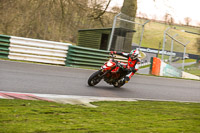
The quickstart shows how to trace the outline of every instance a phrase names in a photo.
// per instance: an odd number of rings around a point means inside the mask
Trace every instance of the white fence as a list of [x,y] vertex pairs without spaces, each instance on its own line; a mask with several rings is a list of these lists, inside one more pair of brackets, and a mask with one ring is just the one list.
[[34,39],[19,37],[12,36],[11,35],[9,51],[10,50],[8,58],[10,59],[19,60],[23,60],[37,62],[47,63],[54,64],[65,65],[66,58],[69,45],[71,45],[73,44],[50,41]]

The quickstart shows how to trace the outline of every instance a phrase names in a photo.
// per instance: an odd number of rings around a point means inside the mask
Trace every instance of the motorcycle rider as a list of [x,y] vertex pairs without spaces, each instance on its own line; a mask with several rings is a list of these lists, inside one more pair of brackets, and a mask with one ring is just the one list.
[[129,53],[120,52],[112,51],[111,50],[111,54],[115,54],[120,55],[127,58],[128,60],[128,65],[124,68],[124,72],[125,70],[127,74],[126,75],[124,79],[123,78],[123,82],[127,83],[131,78],[138,70],[138,66],[137,68],[136,64],[140,64],[140,60],[139,57],[141,57],[138,50],[136,49],[137,50],[133,50]]

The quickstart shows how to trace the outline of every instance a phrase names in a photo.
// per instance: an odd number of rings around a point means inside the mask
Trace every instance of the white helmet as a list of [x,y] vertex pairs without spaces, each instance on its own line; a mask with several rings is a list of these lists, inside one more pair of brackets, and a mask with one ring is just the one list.
[[133,50],[129,53],[131,54],[131,59],[134,60],[137,58],[141,57],[138,50]]

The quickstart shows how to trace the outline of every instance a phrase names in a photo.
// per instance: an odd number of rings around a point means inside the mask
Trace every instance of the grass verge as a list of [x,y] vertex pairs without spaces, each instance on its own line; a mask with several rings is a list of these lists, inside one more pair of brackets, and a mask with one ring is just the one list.
[[197,64],[194,64],[187,66],[184,67],[184,71],[195,75],[200,76],[200,63],[195,63]]
[[0,99],[0,133],[9,133],[13,132],[17,133],[40,132],[42,133],[47,132],[96,132],[130,133],[135,132],[139,133],[150,132],[170,132],[177,133],[182,132],[193,133],[200,132],[200,103],[188,103],[166,102],[147,101],[127,102],[94,102],[93,104],[99,107],[95,108],[90,108],[78,105],[62,104],[55,103],[51,102],[40,101],[18,100],[10,100]]
[[139,69],[141,69],[145,68],[150,67],[150,63],[149,65],[147,65],[139,67]]
[[[196,60],[194,59],[185,59],[184,63],[185,61],[185,63],[196,62]],[[180,60],[175,63],[182,63],[183,61],[184,60]]]
[[[162,44],[163,40],[163,36],[164,32],[169,26],[172,27],[176,27],[176,30],[172,29],[171,29],[167,32],[172,36],[176,34],[177,32],[178,36],[175,38],[177,39],[183,43],[184,43],[188,42],[186,40],[190,41],[190,42],[187,46],[187,53],[196,54],[200,54],[198,50],[197,49],[197,45],[196,41],[198,37],[199,39],[199,35],[195,34],[191,34],[186,32],[182,32],[182,30],[198,33],[199,33],[199,28],[191,27],[187,26],[169,25],[157,22],[150,21],[150,22],[145,25],[144,33],[142,41],[141,47],[153,48],[158,49],[158,48],[162,49],[162,45],[159,48],[159,43],[161,43]],[[139,40],[141,33],[141,26],[139,25],[135,25],[136,27],[136,31],[137,31],[133,41],[134,42],[139,44]],[[179,52],[183,52],[183,48],[182,45],[175,42],[174,43],[173,51]],[[165,50],[169,50],[170,52],[171,46],[171,39],[168,37],[166,37]],[[147,20],[138,19],[134,20],[139,23],[143,23]]]

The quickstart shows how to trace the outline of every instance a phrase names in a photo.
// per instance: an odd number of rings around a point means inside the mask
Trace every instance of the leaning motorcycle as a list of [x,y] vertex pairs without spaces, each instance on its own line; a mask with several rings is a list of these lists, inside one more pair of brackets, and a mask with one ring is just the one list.
[[109,84],[115,86],[113,87],[118,87],[118,88],[124,85],[125,83],[126,82],[122,79],[126,76],[127,73],[124,68],[126,68],[129,66],[125,63],[123,63],[114,59],[115,57],[112,53],[111,55],[111,59],[109,61],[105,62],[103,66],[102,65],[101,69],[95,72],[89,77],[88,81],[88,85],[90,86],[94,86],[98,84],[103,78],[105,82]]

